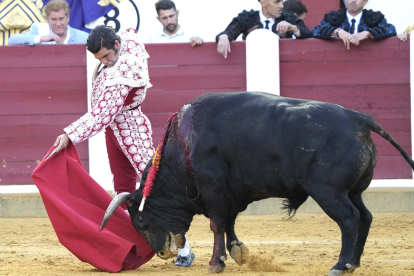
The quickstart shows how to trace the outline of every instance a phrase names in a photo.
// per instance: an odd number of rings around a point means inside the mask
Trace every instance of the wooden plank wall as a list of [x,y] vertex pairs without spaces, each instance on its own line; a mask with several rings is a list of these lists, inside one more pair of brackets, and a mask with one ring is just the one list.
[[[86,95],[86,81],[85,48],[79,44],[70,46],[0,47],[0,78],[2,99],[0,103],[0,159],[3,163],[0,169],[0,184],[31,184],[30,173],[53,143],[56,136],[61,133],[62,128],[81,116],[87,110]],[[407,152],[411,153],[409,64],[409,42],[403,43],[395,38],[380,42],[365,41],[359,46],[346,51],[341,41],[328,42],[314,39],[281,41],[281,96],[328,101],[372,115],[404,148]],[[183,104],[205,93],[241,91],[246,90],[245,42],[232,43],[232,52],[226,60],[216,53],[216,43],[206,43],[200,47],[192,48],[187,44],[147,44],[146,48],[150,55],[149,72],[153,88],[149,89],[142,109],[152,122],[154,143],[158,142],[169,114],[177,111]],[[411,178],[411,170],[397,151],[378,135],[373,134],[379,155],[375,178]],[[88,168],[87,142],[77,146],[84,164]]]
[[[6,46],[0,47],[0,159],[1,163],[0,172],[0,184],[32,184],[31,173],[49,149],[53,144],[57,136],[63,133],[63,128],[87,112],[86,55],[85,47],[80,45],[49,45],[45,46]],[[82,143],[77,147],[84,166],[88,170],[88,143]]]
[[343,2],[343,0],[302,0],[302,2],[306,7],[308,11],[306,14],[305,20],[304,21],[306,26],[311,30],[316,26],[320,24],[322,19],[323,19],[325,14],[332,10],[337,10],[344,7]]
[[149,71],[150,81],[154,86],[148,90],[146,98],[142,106],[142,111],[147,115],[151,122],[153,130],[153,140],[155,146],[159,142],[167,119],[169,115],[177,111],[186,103],[197,97],[207,93],[222,92],[246,91],[246,71],[245,42],[237,42],[232,44],[231,49],[231,54],[225,59],[216,52],[216,43],[206,43],[199,47],[191,48],[190,43],[180,43],[164,45],[162,44],[147,44],[146,49],[150,56],[149,61]]
[[[405,43],[394,37],[383,41],[363,41],[358,47],[352,46],[349,51],[345,48],[341,40],[329,41],[322,41],[315,39],[310,39],[299,41],[288,40],[282,41],[280,45],[281,77],[281,96],[301,98],[331,102],[371,115],[380,124],[400,143],[411,156],[410,93],[410,82],[409,43]],[[395,148],[374,132],[372,136],[377,146],[378,156],[378,161],[373,178],[412,178],[412,172],[410,167]]]

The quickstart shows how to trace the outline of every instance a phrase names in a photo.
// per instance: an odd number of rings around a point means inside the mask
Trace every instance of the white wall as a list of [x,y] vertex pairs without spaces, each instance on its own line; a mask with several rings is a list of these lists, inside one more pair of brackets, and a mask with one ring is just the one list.
[[397,33],[402,33],[408,26],[412,26],[414,23],[414,1],[410,0],[369,0],[365,8],[374,10],[375,11],[380,11],[384,14],[387,21],[395,26],[397,30]]

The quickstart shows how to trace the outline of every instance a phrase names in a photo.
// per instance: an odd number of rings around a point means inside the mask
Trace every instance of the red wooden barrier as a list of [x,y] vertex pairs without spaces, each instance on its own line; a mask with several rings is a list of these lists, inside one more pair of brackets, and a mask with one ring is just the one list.
[[[32,183],[30,175],[40,160],[51,146],[58,135],[63,133],[63,128],[82,115],[87,111],[86,92],[86,51],[84,46],[78,45],[49,45],[32,47],[28,46],[0,47],[0,91],[1,95],[0,106],[0,160],[3,164],[0,168],[0,184],[27,184]],[[77,147],[84,166],[88,170],[88,143],[82,143]]]
[[[281,96],[291,97],[325,101],[334,103],[369,114],[389,132],[411,156],[410,93],[410,82],[409,43],[404,43],[396,38],[391,38],[383,41],[364,41],[358,46],[347,50],[341,40],[327,42],[314,39],[299,41],[287,40],[281,41],[280,48]],[[412,178],[412,172],[410,167],[395,148],[382,138],[373,132],[372,136],[377,146],[378,156],[378,161],[373,178]]]
[[177,111],[187,102],[201,95],[212,92],[223,92],[246,91],[246,71],[245,42],[232,43],[232,51],[229,57],[226,59],[216,53],[216,43],[206,43],[202,46],[193,48],[187,43],[167,44],[147,44],[146,48],[150,56],[149,63],[149,71],[150,81],[154,86],[148,90],[146,99],[142,106],[142,110],[148,117],[152,123],[154,144],[156,145],[161,137],[168,115]]
[[[0,47],[0,90],[2,97],[0,104],[0,159],[2,163],[0,170],[0,184],[31,184],[30,174],[37,163],[53,143],[56,136],[62,132],[63,128],[87,111],[86,85],[85,48],[80,45],[69,46]],[[404,148],[407,152],[411,153],[409,64],[409,42],[403,43],[394,38],[379,42],[365,41],[359,46],[346,51],[341,41],[328,42],[314,39],[300,40],[282,40],[280,47],[281,63],[280,67],[282,96],[328,101],[372,115]],[[153,88],[149,89],[142,108],[151,121],[154,134],[154,144],[158,142],[169,114],[176,111],[185,103],[205,93],[241,91],[246,89],[245,42],[232,43],[232,52],[226,60],[216,53],[216,43],[207,43],[193,49],[187,44],[147,44],[146,48],[150,55],[149,72]],[[411,169],[395,149],[377,135],[373,134],[378,150],[378,163],[374,178],[411,178]],[[88,168],[87,143],[82,143],[77,147],[84,164]]]

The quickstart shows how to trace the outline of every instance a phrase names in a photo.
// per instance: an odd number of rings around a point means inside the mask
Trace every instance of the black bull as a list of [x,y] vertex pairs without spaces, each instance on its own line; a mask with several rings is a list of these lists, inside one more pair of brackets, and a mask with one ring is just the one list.
[[[377,133],[396,147],[413,169],[414,162],[394,139],[369,116],[329,103],[280,97],[265,93],[254,92],[207,94],[186,104],[172,120],[167,133],[159,167],[151,193],[142,212],[138,210],[142,197],[142,189],[132,194],[119,195],[110,206],[103,222],[103,226],[115,208],[124,202],[128,202],[128,209],[134,226],[144,237],[161,258],[169,258],[177,254],[177,249],[184,245],[186,233],[195,214],[203,214],[210,219],[210,227],[214,234],[214,247],[209,272],[219,272],[225,269],[226,247],[233,259],[240,265],[248,261],[249,250],[236,236],[234,226],[237,215],[254,201],[272,197],[286,198],[283,206],[291,216],[310,195],[339,226],[342,234],[342,246],[338,261],[328,275],[337,275],[353,271],[359,264],[372,220],[372,215],[364,205],[361,195],[371,182],[376,161],[376,149],[370,135],[370,131]],[[141,183],[142,188],[152,162],[145,169]]]

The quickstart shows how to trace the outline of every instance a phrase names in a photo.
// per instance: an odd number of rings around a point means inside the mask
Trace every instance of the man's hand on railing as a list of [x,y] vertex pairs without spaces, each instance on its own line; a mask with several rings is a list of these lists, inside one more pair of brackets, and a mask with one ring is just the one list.
[[408,40],[408,36],[410,36],[406,33],[404,32],[402,33],[397,35],[397,36],[400,40],[404,42]]
[[350,49],[350,45],[351,43],[357,46],[360,42],[361,41],[372,37],[371,33],[367,31],[364,31],[360,33],[355,34],[351,34],[346,31],[342,29],[338,29],[333,32],[336,33],[336,37],[341,39],[344,43],[345,47],[349,50]]
[[50,34],[43,36],[40,37],[40,43],[45,42],[49,42],[54,41],[58,44],[64,44],[64,39],[60,38],[57,34],[53,33],[50,33]]
[[201,45],[203,43],[203,39],[199,37],[195,36],[191,38],[190,43],[191,41],[191,46],[194,47],[198,45]]
[[373,36],[368,31],[364,31],[356,34],[352,34],[350,37],[350,43],[354,44],[355,45],[359,45],[360,41],[367,39]]
[[228,53],[232,52],[231,51],[230,44],[230,42],[227,35],[225,34],[223,34],[219,36],[217,48],[217,52],[220,54],[225,58],[227,58]]
[[286,21],[282,21],[278,23],[276,27],[277,32],[282,35],[285,36],[285,32],[286,33],[290,31],[297,37],[300,37],[300,31],[298,27],[297,26],[290,23]]

